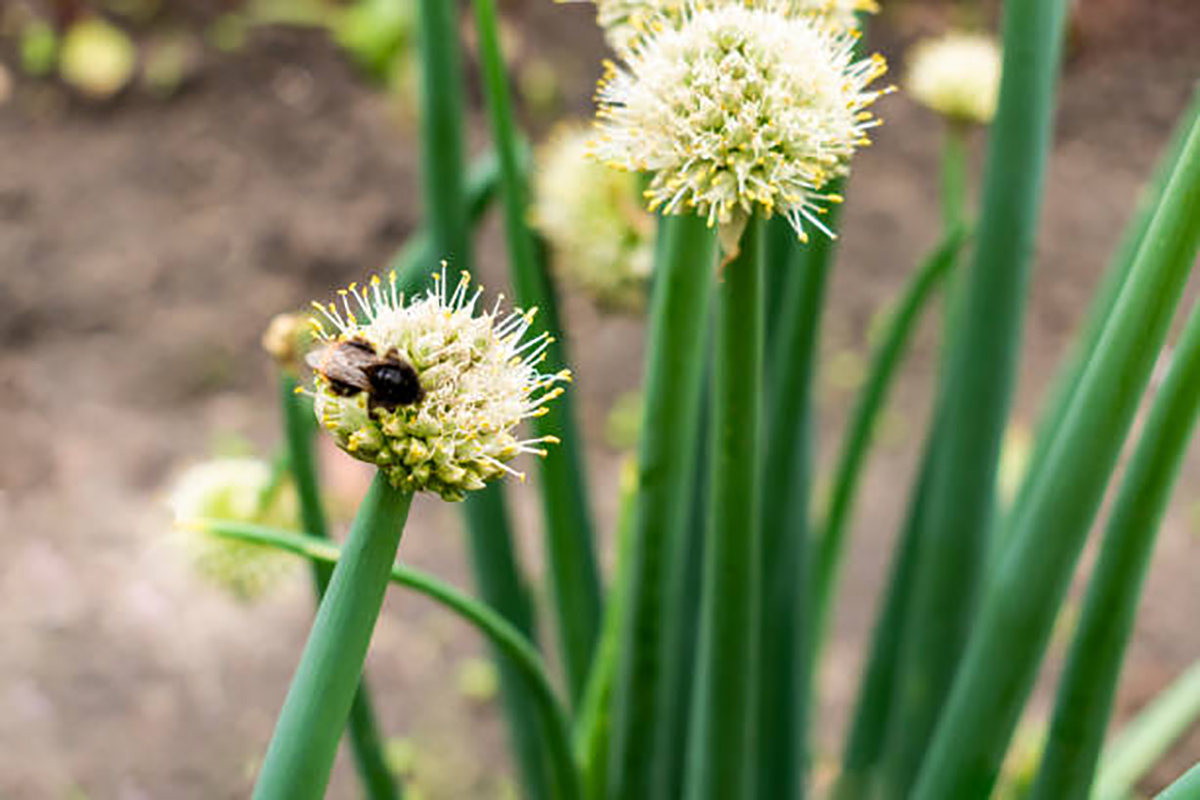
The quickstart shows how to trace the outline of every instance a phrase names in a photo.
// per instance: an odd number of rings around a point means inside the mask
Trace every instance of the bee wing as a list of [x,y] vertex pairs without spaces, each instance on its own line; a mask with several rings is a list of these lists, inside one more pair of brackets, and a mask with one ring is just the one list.
[[309,366],[333,383],[340,384],[357,390],[369,390],[371,385],[365,369],[378,363],[378,359],[371,351],[345,343],[336,343],[309,352],[305,358]]

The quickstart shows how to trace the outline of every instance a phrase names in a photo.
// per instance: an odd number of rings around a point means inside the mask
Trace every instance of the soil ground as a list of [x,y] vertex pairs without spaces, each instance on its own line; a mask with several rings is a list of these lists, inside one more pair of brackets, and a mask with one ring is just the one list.
[[[206,60],[196,80],[167,102],[131,94],[103,108],[69,100],[56,86],[22,81],[0,117],[0,646],[0,798],[228,798],[245,796],[307,629],[312,604],[303,578],[256,606],[242,606],[195,581],[171,545],[162,491],[179,468],[240,440],[267,454],[278,442],[273,376],[257,342],[269,317],[359,278],[385,262],[418,223],[418,167],[413,130],[394,101],[368,88],[322,36],[264,29],[239,53]],[[1200,7],[1189,0],[1083,0],[1066,71],[1038,250],[1015,419],[1029,424],[1159,150],[1200,74]],[[900,95],[885,102],[877,145],[857,158],[823,338],[821,460],[830,462],[852,394],[847,377],[865,354],[867,326],[937,237],[938,120]],[[414,760],[417,779],[428,798],[501,797],[509,771],[496,707],[465,698],[456,674],[483,650],[473,633],[426,601],[394,591],[378,629],[369,665],[384,728]],[[937,355],[936,320],[923,328],[891,403],[858,511],[820,708],[822,748],[834,753],[855,690],[858,666],[925,423]],[[1118,703],[1124,719],[1200,655],[1200,629],[1194,624],[1200,551],[1195,505],[1199,452],[1185,469],[1156,553]],[[604,417],[614,398],[639,383],[643,330],[636,319],[603,316],[570,292],[564,300],[592,484],[605,530],[610,527],[619,455],[603,442]],[[603,50],[587,5],[506,3],[521,51],[554,63],[565,91],[564,113],[584,115]],[[456,509],[422,498],[403,547],[405,560],[469,586]],[[944,17],[941,7],[896,0],[876,28],[877,43],[890,57]],[[536,495],[516,485],[509,494],[529,569],[541,573]],[[337,452],[326,452],[323,466],[338,496],[350,508],[365,474]],[[479,241],[479,270],[489,287],[503,286],[503,248],[492,220]],[[1157,787],[1200,758],[1200,729],[1178,745],[1145,786]],[[356,796],[349,762],[342,758],[331,797]],[[484,144],[483,124],[476,119],[473,147]],[[1045,715],[1045,691],[1032,710]]]

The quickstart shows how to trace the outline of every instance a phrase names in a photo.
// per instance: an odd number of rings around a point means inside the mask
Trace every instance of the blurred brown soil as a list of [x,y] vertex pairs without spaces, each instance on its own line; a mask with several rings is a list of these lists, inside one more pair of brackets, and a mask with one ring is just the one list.
[[[103,107],[70,100],[52,85],[24,81],[0,115],[0,709],[0,798],[229,798],[245,796],[306,631],[312,604],[303,578],[257,606],[243,607],[195,581],[171,543],[161,493],[174,472],[236,438],[268,454],[278,441],[272,376],[257,340],[269,318],[379,268],[414,228],[418,215],[418,163],[410,116],[401,103],[368,89],[327,43],[315,34],[259,31],[242,53],[208,58],[197,80],[166,102],[131,94]],[[1065,80],[1029,314],[1016,420],[1032,425],[1039,398],[1081,315],[1153,161],[1200,72],[1200,10],[1190,1],[1084,0]],[[467,701],[456,688],[456,671],[484,649],[470,631],[429,603],[395,591],[381,621],[369,667],[387,734],[415,742],[417,777],[430,798],[498,797],[509,772],[496,707]],[[824,337],[827,364],[861,361],[870,317],[890,300],[937,233],[938,121],[899,95],[882,107],[887,125],[857,162]],[[923,428],[936,360],[936,322],[929,321],[895,393],[858,514],[821,707],[823,751],[836,751]],[[1194,625],[1200,546],[1193,506],[1200,462],[1186,467],[1156,555],[1119,703],[1126,717],[1200,655],[1200,631]],[[614,398],[639,382],[642,328],[636,320],[600,316],[584,299],[570,294],[565,301],[593,485],[607,531],[620,455],[602,444],[604,414]],[[602,48],[586,5],[508,4],[521,58],[549,58],[562,79],[568,113],[586,114]],[[469,587],[456,510],[422,499],[403,545],[403,558]],[[903,46],[942,19],[937,7],[897,0],[877,27],[878,45],[898,61]],[[827,369],[822,387],[822,459],[830,462],[852,393]],[[531,488],[514,486],[509,494],[528,565],[540,575],[537,501]],[[503,286],[503,246],[491,221],[479,241],[479,270],[489,287]],[[364,478],[357,466],[329,451],[324,466],[343,504],[351,506]],[[1160,785],[1200,757],[1198,730],[1155,773],[1149,787]],[[349,762],[342,758],[331,797],[356,797]],[[474,150],[486,139],[479,119],[471,128]],[[1045,714],[1045,686],[1033,710]]]

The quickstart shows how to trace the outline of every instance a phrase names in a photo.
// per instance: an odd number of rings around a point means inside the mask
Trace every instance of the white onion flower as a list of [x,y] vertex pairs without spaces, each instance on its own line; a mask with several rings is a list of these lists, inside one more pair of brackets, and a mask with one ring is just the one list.
[[625,310],[638,310],[643,304],[653,259],[654,233],[653,217],[641,207],[639,179],[635,174],[607,167],[587,157],[592,132],[583,126],[562,126],[539,151],[534,186],[533,221],[555,251],[555,268],[564,278],[580,287],[604,306]]
[[905,88],[914,99],[953,120],[960,122],[988,124],[994,116],[997,104],[1002,64],[1002,57],[999,45],[992,37],[984,34],[950,33],[938,38],[924,41],[914,46],[908,57],[909,64]]
[[874,0],[595,0],[597,11],[597,21],[612,49],[621,54],[628,52],[642,37],[663,27],[676,25],[684,19],[689,8],[711,7],[738,2],[742,5],[761,8],[788,16],[803,16],[837,31],[850,31],[858,29],[858,13],[875,13],[879,9]]
[[820,219],[826,204],[842,200],[825,189],[830,181],[846,174],[855,149],[870,143],[866,132],[880,123],[866,108],[886,91],[867,88],[887,70],[883,57],[854,58],[855,34],[832,31],[805,18],[734,4],[688,10],[682,23],[641,40],[626,57],[624,68],[610,64],[597,92],[601,106],[593,155],[608,165],[653,175],[646,193],[651,208],[668,213],[698,213],[720,229],[724,250],[731,256],[749,215],[783,213],[804,241],[808,225],[833,236]]
[[545,414],[545,404],[562,394],[561,383],[570,381],[569,369],[546,375],[537,369],[553,339],[545,333],[528,338],[535,312],[501,312],[502,295],[490,310],[478,310],[482,288],[472,289],[466,272],[453,288],[447,284],[444,265],[431,290],[408,303],[398,290],[394,273],[386,284],[376,276],[366,288],[353,285],[340,292],[341,306],[316,304],[325,322],[314,321],[325,347],[310,354],[309,361],[316,370],[315,411],[320,422],[345,452],[382,469],[396,488],[407,491],[430,491],[451,502],[464,499],[467,491],[482,489],[486,482],[507,473],[524,478],[507,464],[521,453],[546,454],[542,445],[559,441],[551,436],[521,440],[515,430],[522,420]]
[[204,518],[263,525],[288,530],[299,530],[296,495],[290,481],[278,481],[269,464],[254,458],[222,458],[192,466],[179,476],[167,500],[181,532],[180,542],[195,571],[204,579],[231,592],[238,599],[247,601],[257,599],[295,571],[297,562],[294,557],[270,546],[233,540],[194,528],[191,523]]

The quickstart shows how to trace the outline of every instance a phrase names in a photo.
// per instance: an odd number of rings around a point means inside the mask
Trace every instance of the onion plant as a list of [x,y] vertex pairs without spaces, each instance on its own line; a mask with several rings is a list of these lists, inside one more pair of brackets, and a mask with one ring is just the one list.
[[[1148,561],[1200,408],[1200,310],[1192,308],[1172,350],[1168,336],[1200,246],[1200,99],[1188,107],[1049,397],[1029,470],[1013,501],[1001,504],[995,491],[1002,436],[1008,423],[1052,132],[1066,0],[1007,0],[999,44],[983,31],[954,32],[915,51],[905,85],[944,122],[941,233],[890,308],[830,477],[828,502],[817,503],[814,385],[827,280],[837,266],[838,207],[857,152],[875,134],[885,63],[858,40],[871,0],[596,0],[597,17],[618,60],[605,66],[591,142],[555,148],[554,170],[533,180],[506,67],[496,0],[472,0],[470,19],[492,153],[467,180],[464,131],[469,118],[458,3],[419,0],[424,225],[394,262],[401,268],[316,305],[315,339],[284,329],[292,366],[312,375],[283,378],[288,461],[298,494],[301,534],[267,517],[192,511],[186,530],[259,553],[281,550],[312,561],[321,603],[257,779],[256,798],[322,797],[342,731],[349,730],[368,795],[390,797],[400,790],[381,767],[376,728],[361,670],[388,585],[420,591],[475,627],[493,647],[522,795],[537,800],[774,800],[827,792],[838,798],[976,798],[992,793],[1083,547],[1109,488],[1115,492],[1031,792],[1038,798],[1119,797],[1200,710],[1194,672],[1107,749],[1103,743]],[[944,334],[934,409],[895,549],[846,742],[831,785],[812,771],[822,655],[875,430],[918,321],[941,292]],[[621,307],[647,313],[641,439],[620,499],[619,556],[606,588],[598,567],[599,537],[574,408],[556,284],[576,277],[583,291],[620,289]],[[393,562],[415,494],[463,504],[479,600]],[[344,545],[329,540],[309,437],[319,427],[348,455],[378,468]],[[539,642],[534,592],[515,552],[502,479],[519,478],[508,490],[540,493],[553,649]],[[516,311],[487,303],[470,278],[473,226],[493,198],[500,208]],[[968,140],[990,124],[978,205],[971,202]],[[1195,769],[1162,796],[1199,797]],[[596,231],[571,232],[592,220],[625,239],[602,248]],[[537,487],[525,485],[521,454],[540,456]],[[1136,442],[1127,441],[1143,401],[1150,409]],[[1164,381],[1151,390],[1153,366],[1170,353]],[[591,258],[585,269],[553,268],[560,258]],[[1130,445],[1130,469],[1114,483],[1118,457]],[[629,263],[653,260],[648,281]],[[625,170],[633,179],[610,181],[604,170]]]

